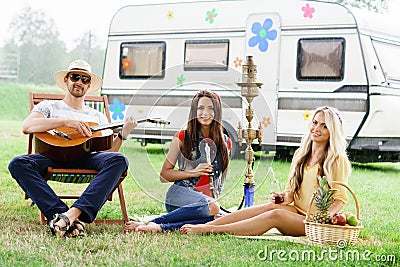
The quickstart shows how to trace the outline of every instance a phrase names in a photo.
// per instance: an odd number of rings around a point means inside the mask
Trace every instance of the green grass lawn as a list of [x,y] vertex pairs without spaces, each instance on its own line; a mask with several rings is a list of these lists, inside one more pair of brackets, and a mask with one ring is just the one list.
[[[398,250],[400,238],[399,231],[400,208],[398,204],[400,183],[400,164],[387,163],[375,164],[354,164],[349,184],[356,194],[360,204],[361,220],[363,225],[357,245],[340,249],[334,246],[322,247],[281,241],[245,239],[224,235],[186,236],[176,232],[160,234],[123,234],[123,225],[87,225],[87,237],[72,239],[59,239],[52,237],[47,226],[39,224],[39,217],[37,207],[28,205],[23,193],[15,181],[11,178],[7,168],[9,161],[16,155],[26,153],[27,147],[27,137],[20,133],[21,123],[28,110],[20,112],[16,106],[23,107],[23,97],[27,97],[26,87],[20,87],[15,95],[11,94],[14,105],[7,104],[7,112],[0,108],[1,115],[0,124],[0,183],[0,266],[292,266],[296,263],[300,266],[399,266],[400,254]],[[143,147],[133,140],[127,140],[122,150],[130,160],[129,175],[123,183],[125,196],[129,215],[145,216],[165,212],[163,198],[169,185],[160,183],[158,174],[165,156],[165,147],[158,145],[150,145]],[[289,166],[288,162],[275,161],[267,157],[262,157],[255,163],[255,179],[256,183],[255,204],[262,203],[269,200],[268,191],[269,177],[265,177],[266,171],[271,164],[282,184],[286,182]],[[242,198],[244,175],[246,163],[242,160],[233,160],[230,165],[228,179],[220,203],[225,207],[237,206]],[[114,201],[105,203],[97,218],[120,218],[118,196],[115,194]],[[68,185],[53,183],[57,191],[83,190],[81,186],[75,189]],[[354,202],[350,202],[344,210],[355,211]],[[5,87],[0,85],[0,96],[9,98],[8,94],[2,91]],[[302,255],[315,255],[315,258],[303,259]],[[9,120],[5,120],[13,112],[18,113]]]

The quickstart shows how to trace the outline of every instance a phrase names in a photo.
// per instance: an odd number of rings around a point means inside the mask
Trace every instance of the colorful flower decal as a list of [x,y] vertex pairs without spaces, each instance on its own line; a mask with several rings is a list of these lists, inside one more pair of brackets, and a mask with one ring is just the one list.
[[128,58],[126,58],[122,60],[122,68],[126,70],[128,70],[130,68],[131,62]]
[[207,11],[206,20],[207,21],[211,24],[214,22],[214,19],[217,15],[216,10],[214,7],[211,11]]
[[240,59],[238,58],[240,57],[236,57],[236,58],[233,62],[236,68],[239,67],[243,66],[242,65],[242,61],[244,60]]
[[302,7],[302,11],[304,12],[303,15],[305,18],[309,17],[311,19],[313,16],[313,12],[314,14],[315,10],[313,7],[309,7],[311,6],[307,3],[306,5]]
[[272,124],[271,123],[271,119],[272,118],[268,117],[269,118],[263,117],[262,122],[262,124],[265,128],[269,126],[268,125]]
[[255,47],[258,43],[258,47],[261,52],[264,52],[268,50],[268,40],[272,41],[276,39],[277,35],[277,31],[275,30],[271,30],[272,25],[273,23],[271,19],[267,18],[262,25],[258,22],[254,22],[252,26],[252,32],[257,35],[250,38],[248,43],[250,47]]
[[183,74],[178,77],[177,78],[177,85],[179,86],[183,86],[183,84],[185,80],[185,78]]
[[303,116],[304,120],[308,120],[311,114],[310,113],[308,109],[307,108],[303,114]]
[[168,11],[167,16],[168,19],[173,19],[174,17],[174,13],[172,11]]
[[114,98],[113,104],[110,104],[109,107],[110,111],[113,112],[112,119],[115,120],[120,119],[120,120],[124,119],[124,116],[123,111],[125,111],[125,104],[121,103],[120,102],[118,98]]

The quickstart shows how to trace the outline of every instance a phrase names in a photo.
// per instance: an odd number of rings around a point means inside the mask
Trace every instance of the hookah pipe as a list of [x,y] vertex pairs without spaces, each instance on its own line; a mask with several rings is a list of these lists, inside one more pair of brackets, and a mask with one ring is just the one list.
[[[208,175],[209,181],[209,188],[211,192],[211,196],[216,199],[218,198],[216,188],[215,190],[215,186],[214,173],[212,172]],[[207,163],[211,163],[210,147],[208,144],[210,141],[210,139],[208,138],[203,139],[207,142],[204,149],[205,150],[206,158]],[[230,211],[224,208],[220,205],[220,209],[225,212],[227,213],[231,213]],[[242,206],[244,201],[244,196],[242,202],[240,206]],[[200,146],[200,150],[201,152],[201,148]]]
[[[213,198],[217,198],[217,193],[215,187],[214,173],[210,171],[209,175],[202,175],[199,180],[195,187],[196,190],[203,193],[204,194]],[[204,163],[211,163],[211,149],[209,145],[210,144],[212,144],[212,140],[208,138],[204,138],[200,143],[199,148],[200,153],[200,157],[197,161],[197,164]]]
[[[209,178],[209,185],[211,193],[211,197],[216,198],[216,194],[214,182],[214,171],[210,172],[208,176]],[[211,164],[211,158],[210,151],[211,151],[209,146],[208,143],[206,143],[205,148],[206,155],[206,159],[208,164]]]
[[[212,172],[207,175],[202,175],[199,180],[195,187],[196,190],[202,193],[215,199],[219,198],[218,197],[215,185],[214,173]],[[215,149],[216,149],[215,145],[212,140],[208,138],[204,138],[199,145],[200,156],[196,163],[198,164],[203,163],[211,163],[211,151],[210,144]],[[245,195],[243,195],[241,202],[237,210],[240,210],[243,206],[245,199]],[[227,213],[231,213],[231,212],[220,205],[221,210]]]

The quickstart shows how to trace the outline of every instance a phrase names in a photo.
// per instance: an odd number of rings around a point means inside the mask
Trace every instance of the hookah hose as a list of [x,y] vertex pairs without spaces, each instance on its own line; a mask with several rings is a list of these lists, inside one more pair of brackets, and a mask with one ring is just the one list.
[[[242,199],[237,209],[238,210],[240,210],[242,208],[246,198],[245,194],[243,194]],[[220,205],[220,209],[225,212],[227,213],[231,213],[232,212],[226,209],[221,206]],[[254,163],[254,162],[253,160],[252,167],[253,169]],[[269,170],[267,174],[268,176],[268,174],[270,170]]]
[[[212,140],[208,138],[204,138],[199,144],[199,148],[201,156],[199,159],[199,162],[211,162],[210,157],[210,150],[209,144],[212,144]],[[215,199],[218,199],[218,195],[214,184],[214,177],[213,173],[209,175],[209,182],[211,197]],[[245,201],[245,196],[244,194],[237,210],[239,210],[242,208]],[[228,210],[221,206],[220,207],[221,210],[227,213],[231,213],[232,212]],[[205,160],[204,158],[205,155]]]
[[[240,210],[243,206],[245,198],[244,194],[237,210]],[[220,205],[220,209],[225,212],[228,213],[232,213],[232,212],[228,210],[221,206]]]

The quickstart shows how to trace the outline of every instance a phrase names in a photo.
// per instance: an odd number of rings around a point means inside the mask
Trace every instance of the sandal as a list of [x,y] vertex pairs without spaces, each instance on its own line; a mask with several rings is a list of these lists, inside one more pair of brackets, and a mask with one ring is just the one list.
[[[57,232],[65,231],[64,232],[64,234],[59,237],[66,237],[66,235],[68,231],[70,228],[70,221],[68,217],[66,215],[57,213],[53,216],[53,220],[50,221],[49,224],[50,229],[53,236],[56,236]],[[57,225],[54,224],[60,221],[61,220],[63,220],[66,224],[65,226],[61,227]]]
[[87,235],[85,233],[85,224],[82,222],[78,220],[77,220],[73,222],[73,224],[68,231],[69,237],[75,238],[76,237],[83,236]]

